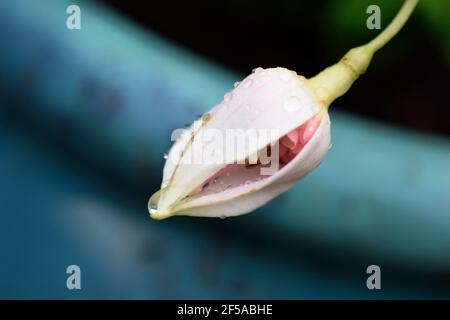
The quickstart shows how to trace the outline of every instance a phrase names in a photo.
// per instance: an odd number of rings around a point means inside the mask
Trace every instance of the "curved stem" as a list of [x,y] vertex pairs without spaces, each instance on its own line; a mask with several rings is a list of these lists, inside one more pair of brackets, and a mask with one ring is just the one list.
[[351,49],[344,56],[339,62],[332,66],[327,68],[314,77],[308,80],[308,84],[313,90],[322,104],[327,107],[337,98],[345,93],[359,76],[364,73],[371,61],[373,54],[393,38],[403,26],[410,16],[419,0],[405,0],[404,4],[390,24],[374,39],[365,45]]
[[398,13],[388,26],[388,27],[383,30],[379,35],[366,45],[371,48],[374,52],[381,48],[395,36],[400,30],[409,18],[414,9],[418,2],[418,0],[406,0]]

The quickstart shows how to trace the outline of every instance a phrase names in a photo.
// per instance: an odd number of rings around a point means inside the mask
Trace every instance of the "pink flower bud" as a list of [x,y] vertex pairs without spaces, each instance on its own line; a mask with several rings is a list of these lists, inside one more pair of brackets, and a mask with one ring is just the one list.
[[[258,208],[289,188],[319,164],[328,150],[330,143],[330,122],[327,110],[308,86],[305,79],[294,72],[284,68],[273,68],[264,70],[259,67],[230,92],[226,94],[223,101],[200,119],[195,122],[174,145],[170,151],[166,162],[161,190],[149,200],[149,209],[153,218],[160,219],[175,215],[224,217],[243,214]],[[212,161],[205,156],[205,152],[215,146],[222,151],[221,161]],[[256,138],[242,148],[231,143],[232,147],[225,146],[225,141],[230,141],[229,136],[246,141]],[[223,140],[207,141],[206,137],[213,131]]]

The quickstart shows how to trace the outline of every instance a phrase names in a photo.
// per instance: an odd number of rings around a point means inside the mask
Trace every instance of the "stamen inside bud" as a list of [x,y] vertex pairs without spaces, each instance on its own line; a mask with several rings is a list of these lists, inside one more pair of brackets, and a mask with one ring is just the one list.
[[[258,182],[269,177],[269,175],[262,175],[260,170],[264,167],[268,167],[272,164],[263,164],[259,157],[256,163],[252,162],[248,159],[242,164],[231,164],[226,166],[207,179],[190,194],[187,198],[194,197],[198,197],[227,190],[236,187],[244,185],[249,185],[253,183]],[[300,126],[288,133],[279,140],[279,161],[280,169],[286,165],[296,157],[310,140],[316,131],[320,124],[323,115],[321,111],[319,113]],[[266,147],[266,154],[269,159],[272,155],[272,148],[270,145]]]
[[319,126],[322,117],[322,113],[319,113],[300,126],[287,134],[280,139],[280,164],[286,164],[292,160],[303,148],[312,137],[315,132]]

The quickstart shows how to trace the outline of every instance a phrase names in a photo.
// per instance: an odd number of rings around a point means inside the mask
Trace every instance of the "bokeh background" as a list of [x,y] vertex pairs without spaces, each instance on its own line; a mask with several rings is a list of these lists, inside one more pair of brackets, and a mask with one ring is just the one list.
[[[48,299],[111,298],[156,299],[205,298],[318,299],[450,298],[450,110],[448,100],[450,57],[450,3],[437,0],[421,1],[411,19],[397,37],[376,55],[369,69],[343,98],[338,99],[331,107],[333,147],[324,162],[293,189],[250,215],[222,220],[182,217],[156,222],[147,217],[147,199],[160,185],[165,152],[170,148],[170,132],[185,125],[222,100],[223,94],[255,67],[283,66],[309,77],[338,60],[350,48],[366,42],[379,32],[366,29],[367,5],[380,5],[382,28],[388,24],[403,1],[328,0],[322,1],[242,1],[152,2],[130,1],[2,0],[0,10],[0,299]],[[366,289],[366,267],[373,264],[381,266],[383,289],[374,291]],[[81,6],[81,30],[66,29],[66,8],[72,3]],[[80,265],[82,290],[66,289],[66,267],[72,264]]]

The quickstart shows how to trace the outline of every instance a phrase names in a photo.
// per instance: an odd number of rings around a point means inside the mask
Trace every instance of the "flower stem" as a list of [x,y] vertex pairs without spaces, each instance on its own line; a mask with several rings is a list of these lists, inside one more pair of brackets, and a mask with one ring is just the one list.
[[371,60],[374,53],[381,48],[396,35],[406,22],[417,4],[418,0],[405,0],[404,4],[390,24],[376,37],[371,41],[365,45],[351,49],[344,56],[339,62],[332,66],[327,68],[314,77],[308,80],[308,84],[314,91],[326,108],[337,98],[344,94],[358,77],[365,72]]
[[400,10],[396,16],[388,26],[387,28],[382,31],[379,35],[366,45],[371,48],[374,52],[381,48],[395,36],[400,30],[409,18],[411,14],[418,2],[418,0],[406,0]]

